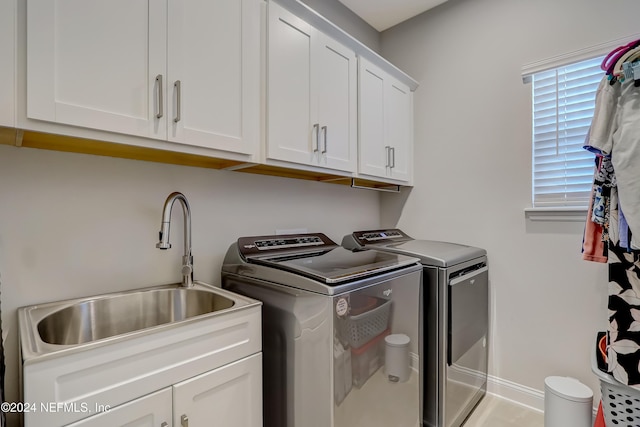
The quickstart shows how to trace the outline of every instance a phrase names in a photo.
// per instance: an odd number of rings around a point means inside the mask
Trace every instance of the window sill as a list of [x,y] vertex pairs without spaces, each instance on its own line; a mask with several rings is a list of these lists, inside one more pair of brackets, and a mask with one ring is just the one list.
[[587,208],[564,207],[551,207],[543,208],[539,207],[537,208],[527,208],[524,210],[526,219],[533,221],[553,221],[576,222],[583,222],[586,220]]

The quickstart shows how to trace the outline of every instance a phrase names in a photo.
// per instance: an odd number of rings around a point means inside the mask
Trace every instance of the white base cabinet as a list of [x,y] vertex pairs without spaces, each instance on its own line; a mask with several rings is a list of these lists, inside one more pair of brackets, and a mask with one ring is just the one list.
[[[68,351],[23,360],[23,397],[25,402],[57,402],[67,406],[55,411],[42,411],[24,412],[24,427],[59,427],[82,421],[97,412],[96,408],[110,408],[114,410],[157,392],[168,388],[173,390],[173,402],[188,402],[190,393],[198,391],[200,397],[192,404],[196,419],[206,413],[212,418],[221,418],[227,415],[234,399],[242,401],[243,411],[233,415],[247,418],[247,412],[261,413],[261,307],[259,302],[251,300],[247,305],[230,312],[204,316],[177,327],[159,327],[153,330],[89,344],[81,351]],[[127,417],[155,417],[152,405],[145,400],[140,400],[142,404],[113,417],[127,427],[139,424],[127,424]],[[209,401],[205,406],[199,406],[198,399],[206,397],[208,392],[224,397],[222,406]],[[177,411],[190,416],[178,406],[174,406],[173,416],[167,419],[169,426]],[[235,421],[230,426],[260,427],[259,423],[239,424]],[[112,415],[109,411],[97,416],[107,417]],[[95,411],[89,414],[83,407]]]
[[412,93],[408,87],[380,68],[363,58],[359,58],[359,174],[403,182],[408,182],[412,181],[413,125],[413,104]]
[[262,427],[262,363],[261,352],[179,383],[159,391],[113,408],[87,408],[93,412],[104,411],[90,417],[69,425],[67,427],[168,427],[172,426],[189,427],[210,426],[212,420],[223,427]]

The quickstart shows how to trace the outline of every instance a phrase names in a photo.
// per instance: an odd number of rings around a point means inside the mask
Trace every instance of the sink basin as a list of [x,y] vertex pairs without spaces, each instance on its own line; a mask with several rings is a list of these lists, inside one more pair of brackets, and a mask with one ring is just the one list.
[[105,345],[116,340],[129,339],[154,332],[164,328],[174,328],[214,316],[219,316],[258,303],[253,300],[201,282],[196,282],[192,288],[185,288],[177,284],[156,287],[36,305],[20,308],[18,312],[23,360],[44,356],[50,357],[62,352],[79,351],[89,347]]
[[202,290],[187,288],[176,288],[174,289],[157,289],[128,293],[111,297],[99,298],[76,303],[46,316],[38,323],[37,328],[41,339],[48,344],[69,345],[80,344],[178,321],[232,307],[235,303],[230,299],[218,294]]

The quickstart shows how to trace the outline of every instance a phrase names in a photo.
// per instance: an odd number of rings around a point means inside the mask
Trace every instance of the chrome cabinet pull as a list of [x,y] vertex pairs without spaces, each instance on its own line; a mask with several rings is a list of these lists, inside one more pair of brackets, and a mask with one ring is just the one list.
[[181,84],[180,80],[176,80],[178,81],[175,81],[174,86],[176,93],[176,115],[173,122],[178,123],[181,119]]
[[385,146],[386,154],[386,162],[385,167],[390,167],[390,146]]
[[189,425],[189,420],[187,416],[186,415],[182,415],[181,418],[181,423],[182,427],[188,427]]
[[155,79],[156,84],[157,98],[157,107],[156,112],[157,110],[156,118],[160,119],[161,118],[163,117],[163,78],[161,74],[158,74]]
[[324,147],[323,151],[320,153],[324,154],[327,153],[327,126],[322,126],[322,128]]
[[317,123],[316,122],[313,126],[313,128],[315,136],[315,145],[313,149],[313,152],[318,152],[319,148],[319,124]]
[[391,157],[390,168],[395,168],[395,147],[390,147]]

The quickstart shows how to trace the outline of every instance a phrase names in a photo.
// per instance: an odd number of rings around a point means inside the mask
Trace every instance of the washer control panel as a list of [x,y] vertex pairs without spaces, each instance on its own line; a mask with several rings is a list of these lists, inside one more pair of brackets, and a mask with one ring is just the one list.
[[325,250],[337,247],[338,245],[322,233],[309,233],[309,234],[244,237],[238,239],[238,247],[242,255],[246,257],[264,255],[265,253],[294,252],[305,252],[311,250]]
[[319,236],[311,236],[307,237],[303,236],[296,236],[298,237],[271,239],[261,240],[255,241],[255,245],[258,250],[269,250],[275,248],[295,248],[309,246],[317,246],[325,244]]

